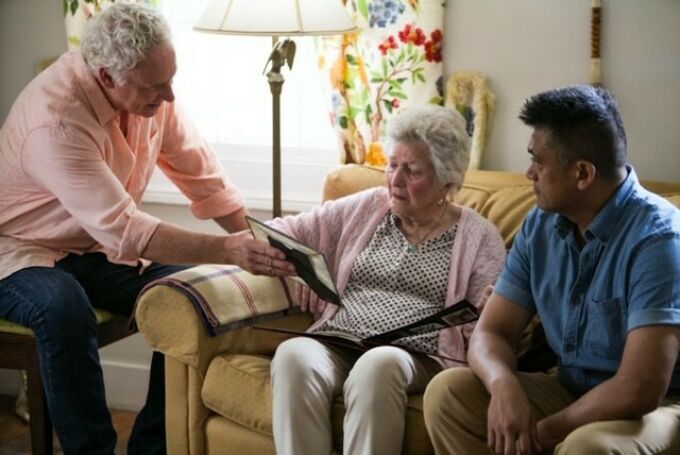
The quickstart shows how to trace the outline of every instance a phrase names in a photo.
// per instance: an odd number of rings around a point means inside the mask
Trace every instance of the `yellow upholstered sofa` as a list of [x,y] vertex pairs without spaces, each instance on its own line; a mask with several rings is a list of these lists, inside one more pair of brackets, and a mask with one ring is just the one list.
[[[147,289],[139,299],[136,315],[139,328],[153,348],[166,354],[166,407],[168,448],[171,454],[231,453],[238,454],[274,454],[272,434],[269,371],[270,359],[283,336],[244,327],[210,338],[186,293],[174,286],[158,285]],[[488,171],[468,171],[462,188],[455,198],[456,202],[472,207],[495,223],[509,247],[526,214],[535,205],[531,184],[522,174]],[[263,277],[253,277],[242,270],[233,277],[231,290],[226,288],[217,290],[225,304],[238,308],[266,307],[266,302],[286,300],[280,280]],[[383,170],[362,166],[346,165],[328,175],[324,190],[324,199],[333,199],[373,186],[383,184]],[[422,454],[433,453],[422,417],[422,395],[412,395],[409,399],[403,454]],[[669,198],[676,206],[680,206],[680,183],[644,182],[646,187]],[[299,314],[270,321],[265,324],[301,330],[310,324],[309,316]],[[333,421],[336,447],[341,447],[343,405],[339,397],[333,406]],[[198,281],[202,274],[209,274],[211,269],[197,269]],[[250,287],[245,304],[243,290],[244,286]]]

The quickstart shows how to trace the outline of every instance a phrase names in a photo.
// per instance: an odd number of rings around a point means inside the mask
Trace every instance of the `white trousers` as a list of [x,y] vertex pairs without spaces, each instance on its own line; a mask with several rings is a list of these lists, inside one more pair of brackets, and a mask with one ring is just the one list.
[[385,346],[374,348],[357,357],[358,353],[331,348],[313,339],[301,337],[288,340],[279,345],[271,365],[273,400],[273,431],[277,455],[320,455],[332,453],[331,409],[333,398],[342,393],[346,409],[343,425],[343,454],[355,455],[401,454],[408,394],[422,392],[432,377],[441,370],[440,364],[426,357],[414,356],[399,348]]

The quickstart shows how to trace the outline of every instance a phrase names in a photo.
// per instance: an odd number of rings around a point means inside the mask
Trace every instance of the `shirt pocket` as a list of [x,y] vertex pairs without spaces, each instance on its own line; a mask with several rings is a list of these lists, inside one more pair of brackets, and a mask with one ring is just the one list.
[[582,317],[583,337],[583,347],[589,354],[595,357],[619,360],[622,356],[627,334],[627,313],[622,297],[603,299],[588,299],[586,309]]

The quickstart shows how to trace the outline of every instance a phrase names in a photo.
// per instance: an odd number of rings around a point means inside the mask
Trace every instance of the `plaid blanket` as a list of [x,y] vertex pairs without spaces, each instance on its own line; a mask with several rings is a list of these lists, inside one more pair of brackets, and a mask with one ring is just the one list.
[[235,266],[211,265],[200,265],[173,274],[149,283],[140,293],[138,299],[154,286],[167,286],[181,291],[193,305],[211,337],[222,333],[268,320],[275,319],[300,312],[299,306],[294,306],[290,293],[289,283],[284,279],[253,275]]

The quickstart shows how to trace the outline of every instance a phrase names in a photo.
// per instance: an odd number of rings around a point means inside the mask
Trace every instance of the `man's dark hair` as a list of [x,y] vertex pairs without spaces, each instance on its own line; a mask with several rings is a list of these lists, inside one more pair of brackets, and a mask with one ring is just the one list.
[[625,165],[627,144],[625,132],[616,101],[612,94],[605,89],[584,85],[577,85],[543,92],[529,98],[525,103],[518,117],[526,124],[534,128],[544,129],[549,133],[548,138],[556,148],[560,162],[565,166],[579,159],[587,160],[593,164],[601,176],[607,180],[614,180],[619,169]]

